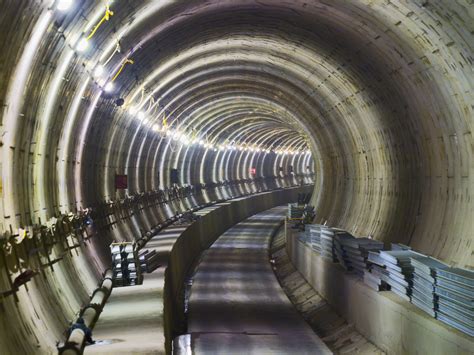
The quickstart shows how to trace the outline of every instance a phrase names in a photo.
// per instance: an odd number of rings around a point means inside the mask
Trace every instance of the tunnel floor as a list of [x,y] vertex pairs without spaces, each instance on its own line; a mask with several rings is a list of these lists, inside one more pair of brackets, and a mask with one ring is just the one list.
[[203,256],[194,277],[189,302],[188,332],[192,338],[193,353],[199,354],[327,354],[332,353],[305,322],[297,312],[281,288],[272,270],[268,255],[269,245],[272,235],[278,227],[286,212],[286,207],[277,207],[251,217],[238,224],[223,234]]

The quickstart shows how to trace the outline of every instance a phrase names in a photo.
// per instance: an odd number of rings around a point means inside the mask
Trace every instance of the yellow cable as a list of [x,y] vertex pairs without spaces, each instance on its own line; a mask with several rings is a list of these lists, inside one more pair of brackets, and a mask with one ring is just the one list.
[[127,63],[134,64],[134,61],[129,59],[126,59],[122,64],[122,65],[115,75],[111,81],[114,82],[119,75],[123,70]]
[[167,129],[167,119],[165,111],[163,115],[162,125],[163,129]]
[[110,7],[107,3],[105,13],[101,20],[99,22],[92,30],[90,34],[86,39],[88,40],[92,38],[96,32],[105,21],[109,21],[110,17],[114,15],[114,14],[111,10],[110,12]]

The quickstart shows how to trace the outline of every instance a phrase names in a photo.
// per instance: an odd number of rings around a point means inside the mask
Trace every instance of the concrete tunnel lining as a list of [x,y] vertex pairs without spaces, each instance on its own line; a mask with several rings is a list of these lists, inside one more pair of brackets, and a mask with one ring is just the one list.
[[[3,0],[0,15],[2,46],[0,57],[1,166],[2,188],[0,208],[2,234],[24,228],[33,231],[33,225],[46,224],[52,217],[110,203],[170,186],[169,169],[179,169],[181,183],[194,185],[223,181],[243,181],[235,191],[241,193],[255,189],[246,183],[252,167],[257,167],[257,177],[279,176],[292,166],[296,174],[315,184],[312,203],[316,206],[317,222],[343,228],[356,235],[371,235],[386,242],[400,242],[456,266],[473,268],[473,157],[473,84],[474,6],[470,0],[446,1],[296,1],[268,0],[117,1],[110,3],[114,15],[100,26],[85,52],[78,52],[77,45],[104,16],[104,3],[90,0],[75,2],[69,11],[58,11],[57,1]],[[90,248],[78,250],[57,264],[54,272],[19,292],[21,307],[9,315],[20,321],[8,331],[15,340],[25,336],[33,323],[37,339],[28,340],[50,350],[64,329],[67,322],[87,298],[108,263],[107,244],[113,239],[133,238],[181,205],[177,204],[156,212],[151,208],[117,223],[117,227],[101,230],[101,238],[92,238]],[[166,119],[173,132],[185,132],[188,139],[205,140],[212,148],[197,144],[186,145],[158,131]],[[115,191],[114,175],[128,174],[128,191]],[[203,193],[203,201],[231,194],[225,187]],[[115,89],[111,94],[102,91],[128,58],[135,62],[126,64],[114,82]],[[96,77],[96,66],[107,62],[103,79]],[[26,321],[39,307],[43,310],[37,321]],[[18,272],[12,256],[7,259],[13,274]],[[282,184],[293,183],[299,178],[285,177]],[[117,108],[115,100],[123,97],[125,105]],[[3,290],[8,288],[7,280],[1,275]],[[138,118],[138,111],[146,112],[145,120]],[[232,144],[247,149],[225,149]],[[54,247],[52,252],[61,256],[62,251]],[[299,154],[282,154],[286,149]]]

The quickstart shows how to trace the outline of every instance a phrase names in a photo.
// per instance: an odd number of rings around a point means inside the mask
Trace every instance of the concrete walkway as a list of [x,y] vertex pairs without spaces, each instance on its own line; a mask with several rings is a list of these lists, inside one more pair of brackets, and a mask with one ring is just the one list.
[[286,213],[286,208],[278,207],[249,218],[230,229],[218,239],[204,255],[195,275],[189,303],[188,331],[191,335],[191,344],[193,353],[200,354],[331,354],[330,350],[299,315],[281,288],[272,270],[268,255],[269,242],[273,233]]
[[145,247],[145,249],[155,250],[160,256],[163,265],[150,274],[144,274],[144,281],[142,285],[127,287],[114,288],[98,321],[93,330],[93,337],[98,343],[86,347],[84,353],[89,354],[165,354],[165,344],[163,318],[163,301],[164,273],[169,254],[174,243],[187,226],[171,226],[150,240]]

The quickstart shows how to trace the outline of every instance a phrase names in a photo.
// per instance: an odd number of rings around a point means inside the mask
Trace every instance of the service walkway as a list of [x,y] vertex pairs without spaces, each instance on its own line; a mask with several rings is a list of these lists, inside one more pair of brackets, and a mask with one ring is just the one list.
[[112,293],[92,332],[97,344],[86,346],[84,354],[165,354],[165,346],[163,316],[163,302],[164,272],[166,263],[173,244],[187,226],[180,226],[171,226],[153,238],[146,244],[145,249],[155,250],[161,256],[162,266],[149,274],[144,274],[144,283],[138,286],[113,288]]
[[327,354],[331,352],[299,315],[281,288],[272,270],[268,255],[269,244],[271,237],[286,213],[286,207],[277,207],[249,218],[230,229],[222,235],[204,255],[195,274],[189,302],[188,331],[191,335],[193,352],[197,354]]

